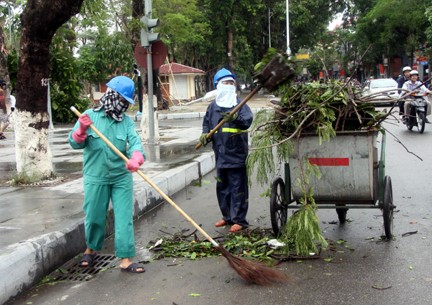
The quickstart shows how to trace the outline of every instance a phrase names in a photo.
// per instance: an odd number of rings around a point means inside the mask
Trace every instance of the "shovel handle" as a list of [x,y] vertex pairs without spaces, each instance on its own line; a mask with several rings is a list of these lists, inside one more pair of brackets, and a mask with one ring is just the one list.
[[[254,89],[230,112],[229,115],[233,115],[244,105],[264,86],[260,84]],[[223,118],[211,131],[207,134],[206,139],[210,139],[213,134],[226,122]],[[197,150],[202,147],[202,143],[200,141],[197,145],[196,143],[195,149]]]
[[[149,178],[139,169],[136,172],[170,204],[173,207],[185,218],[209,241],[216,247],[220,245],[207,233],[188,215],[166,194]],[[126,162],[130,161],[126,156],[113,145],[93,124],[91,124],[90,127],[114,152]],[[81,113],[73,106],[71,106],[70,109],[77,117],[81,117]]]

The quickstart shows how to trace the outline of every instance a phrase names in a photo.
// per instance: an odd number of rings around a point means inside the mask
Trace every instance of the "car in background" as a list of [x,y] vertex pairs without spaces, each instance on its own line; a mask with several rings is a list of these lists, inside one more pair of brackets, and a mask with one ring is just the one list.
[[368,96],[371,98],[367,100],[373,103],[377,106],[390,106],[399,98],[398,89],[398,84],[394,79],[390,78],[382,78],[380,79],[368,79],[365,83],[362,90],[362,97],[365,98]]

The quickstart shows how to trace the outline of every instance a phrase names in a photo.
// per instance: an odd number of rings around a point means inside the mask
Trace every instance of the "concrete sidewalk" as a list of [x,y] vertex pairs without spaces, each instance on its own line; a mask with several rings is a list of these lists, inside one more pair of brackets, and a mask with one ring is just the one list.
[[[0,254],[3,258],[0,262],[0,304],[37,283],[44,277],[69,260],[82,252],[85,248],[82,204],[83,200],[82,161],[82,150],[72,150],[67,140],[67,136],[73,126],[56,126],[50,133],[50,143],[55,171],[59,177],[55,180],[49,183],[24,187],[17,187],[5,182],[0,185]],[[179,119],[169,124],[160,124],[159,131],[161,141],[160,145],[146,146],[145,150],[149,159],[141,168],[144,174],[150,178],[164,193],[170,196],[184,188],[191,183],[213,170],[215,165],[214,155],[209,146],[199,151],[193,151],[201,132],[201,119],[205,113],[206,105],[201,105],[179,107],[173,112],[159,113],[159,121]],[[134,173],[134,216],[137,217],[154,207],[162,201],[162,197],[139,176]],[[4,182],[15,170],[14,133],[10,131],[5,133],[7,140],[1,141],[0,176]],[[252,108],[256,111],[264,107],[268,99],[264,99],[256,102]],[[112,234],[112,215],[107,224],[107,234]],[[139,121],[136,125],[139,132]]]

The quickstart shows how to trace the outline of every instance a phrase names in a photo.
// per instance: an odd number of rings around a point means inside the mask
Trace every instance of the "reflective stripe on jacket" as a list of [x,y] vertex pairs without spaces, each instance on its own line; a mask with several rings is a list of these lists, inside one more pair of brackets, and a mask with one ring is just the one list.
[[[251,109],[246,104],[239,109],[237,118],[232,122],[224,124],[211,138],[216,160],[216,168],[238,168],[246,166],[245,162],[248,154],[248,134],[247,130],[250,126],[253,120],[253,115]],[[231,112],[234,107],[229,109],[219,107],[214,100],[208,107],[203,122],[203,133],[209,133],[222,119],[221,113]]]

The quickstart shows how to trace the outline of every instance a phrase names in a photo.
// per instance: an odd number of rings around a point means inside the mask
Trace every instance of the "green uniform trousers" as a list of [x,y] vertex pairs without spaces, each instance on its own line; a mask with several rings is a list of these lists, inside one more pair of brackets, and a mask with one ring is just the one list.
[[84,182],[84,203],[83,208],[86,215],[85,222],[85,231],[87,248],[98,251],[102,249],[106,233],[106,217],[111,199],[114,213],[115,239],[115,256],[121,258],[129,258],[135,256],[134,230],[133,225],[133,182],[132,175],[128,174],[121,177],[114,179],[113,183],[107,184],[100,184],[92,182]]

